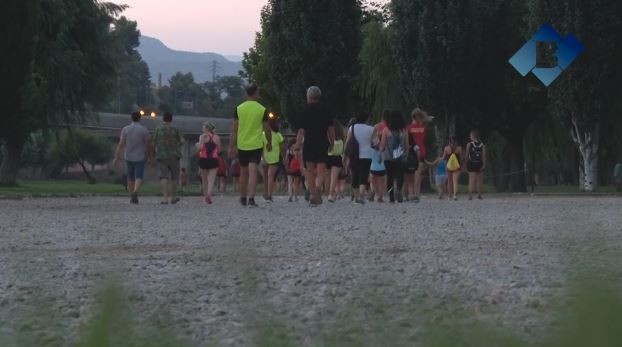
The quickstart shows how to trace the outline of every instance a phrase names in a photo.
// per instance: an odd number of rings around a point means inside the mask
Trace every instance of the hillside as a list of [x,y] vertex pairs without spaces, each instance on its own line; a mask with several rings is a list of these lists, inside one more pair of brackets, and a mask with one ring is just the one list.
[[158,83],[158,74],[162,72],[162,83],[166,85],[169,78],[177,72],[192,72],[197,82],[204,82],[212,79],[212,65],[215,60],[218,65],[218,70],[217,74],[220,76],[227,76],[238,75],[238,71],[242,69],[241,63],[227,60],[224,56],[214,53],[198,53],[173,50],[157,39],[146,36],[142,36],[138,50],[149,67],[153,83]]

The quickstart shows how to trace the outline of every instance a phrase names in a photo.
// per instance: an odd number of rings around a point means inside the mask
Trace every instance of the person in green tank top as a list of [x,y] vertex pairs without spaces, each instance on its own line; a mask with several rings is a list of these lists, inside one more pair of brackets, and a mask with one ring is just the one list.
[[272,147],[269,151],[267,147],[268,141],[264,134],[264,147],[263,154],[264,160],[267,166],[267,173],[265,183],[265,198],[266,202],[271,203],[273,202],[272,196],[276,179],[276,177],[279,165],[282,161],[282,153],[284,153],[283,146],[284,142],[284,138],[280,132],[278,121],[271,117],[270,122],[272,133]]
[[343,156],[345,148],[345,135],[344,128],[338,120],[334,120],[333,124],[335,136],[334,144],[328,153],[327,167],[329,170],[329,189],[328,202],[335,202],[338,195],[337,187],[339,182],[339,174],[343,167]]
[[259,88],[255,85],[251,85],[246,90],[248,100],[241,104],[237,107],[234,116],[234,120],[229,149],[230,158],[238,158],[240,165],[240,202],[242,206],[247,206],[256,207],[255,197],[257,185],[257,169],[261,159],[264,146],[264,133],[268,143],[266,146],[268,150],[272,150],[272,132],[269,123],[269,118],[267,109],[258,102],[260,95]]

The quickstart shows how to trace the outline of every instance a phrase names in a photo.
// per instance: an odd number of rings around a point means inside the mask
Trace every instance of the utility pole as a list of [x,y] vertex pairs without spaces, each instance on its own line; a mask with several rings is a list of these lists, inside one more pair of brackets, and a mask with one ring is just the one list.
[[215,82],[217,76],[217,73],[219,69],[219,63],[215,60],[213,60],[211,65],[212,79],[212,83],[216,83]]

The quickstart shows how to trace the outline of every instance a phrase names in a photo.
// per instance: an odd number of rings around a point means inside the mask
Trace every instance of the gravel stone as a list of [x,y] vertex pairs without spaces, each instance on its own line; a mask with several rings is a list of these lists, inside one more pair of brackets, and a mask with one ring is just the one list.
[[590,271],[621,269],[610,264],[622,251],[622,199],[593,197],[563,197],[491,196],[483,201],[446,202],[427,197],[420,204],[380,205],[371,203],[361,207],[344,200],[312,209],[277,197],[275,203],[254,209],[239,208],[236,197],[219,197],[214,205],[205,206],[199,198],[184,198],[179,205],[160,206],[158,198],[142,198],[138,206],[129,206],[125,198],[100,198],[0,200],[0,308],[0,326],[41,333],[40,327],[27,318],[40,316],[67,326],[68,332],[63,341],[71,345],[81,328],[92,317],[99,302],[97,295],[108,282],[117,281],[138,325],[152,326],[160,320],[198,345],[215,342],[222,346],[253,346],[257,328],[274,320],[296,334],[301,345],[317,345],[316,337],[390,326],[391,336],[402,336],[405,341],[415,342],[427,323],[445,322],[454,318],[475,319],[502,325],[522,335],[535,338],[547,331],[554,318],[549,308],[568,288],[568,275],[581,263]]

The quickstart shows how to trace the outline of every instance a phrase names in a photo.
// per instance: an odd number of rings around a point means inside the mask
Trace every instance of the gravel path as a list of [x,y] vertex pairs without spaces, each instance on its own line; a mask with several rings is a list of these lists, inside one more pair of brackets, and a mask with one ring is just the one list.
[[239,209],[234,198],[220,198],[215,206],[205,207],[198,198],[187,198],[177,206],[159,206],[157,198],[144,198],[139,206],[130,206],[122,198],[40,199],[0,202],[0,331],[9,334],[33,312],[44,311],[65,328],[66,342],[74,339],[80,326],[91,317],[97,290],[112,277],[122,284],[128,304],[142,325],[167,315],[171,329],[199,345],[212,341],[224,346],[251,345],[255,331],[271,321],[280,322],[299,337],[301,345],[310,345],[321,334],[358,334],[371,337],[379,329],[405,341],[416,342],[424,325],[453,318],[481,320],[501,324],[524,336],[537,336],[543,332],[555,299],[567,288],[567,274],[579,264],[603,269],[607,263],[595,261],[594,253],[603,259],[618,256],[622,248],[622,199],[612,198],[566,198],[492,197],[481,202],[449,202],[428,198],[417,204],[357,206],[344,201],[312,209],[280,199],[257,209]]

